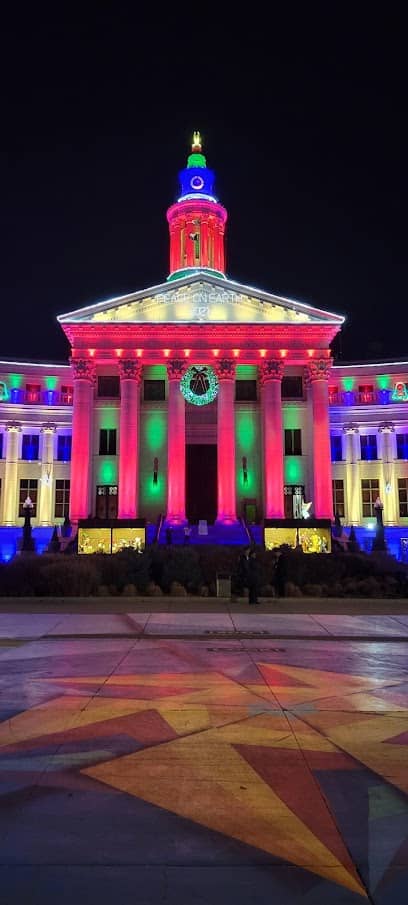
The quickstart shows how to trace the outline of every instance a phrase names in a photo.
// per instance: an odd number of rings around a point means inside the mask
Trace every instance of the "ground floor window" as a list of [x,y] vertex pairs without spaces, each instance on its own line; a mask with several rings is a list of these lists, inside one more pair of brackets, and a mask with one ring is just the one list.
[[345,518],[344,486],[343,480],[336,480],[338,479],[332,481],[333,505],[333,510],[335,515],[338,514],[340,518]]
[[113,519],[117,518],[118,510],[118,485],[98,485],[96,489],[96,509],[95,514],[97,519]]
[[56,480],[55,501],[55,511],[54,513],[56,518],[66,518],[69,514],[70,488],[70,480]]
[[379,479],[364,479],[361,481],[362,497],[362,512],[363,518],[372,517],[376,516],[376,511],[374,508],[374,504],[379,494]]
[[399,478],[398,481],[399,510],[399,517],[408,517],[408,478]]
[[25,517],[25,510],[23,509],[23,505],[27,497],[30,497],[33,504],[33,508],[31,512],[32,517],[36,517],[38,486],[38,481],[35,479],[20,479],[19,502],[19,513],[20,517]]
[[290,519],[297,518],[301,518],[301,505],[304,499],[304,485],[284,485],[284,500],[285,518]]

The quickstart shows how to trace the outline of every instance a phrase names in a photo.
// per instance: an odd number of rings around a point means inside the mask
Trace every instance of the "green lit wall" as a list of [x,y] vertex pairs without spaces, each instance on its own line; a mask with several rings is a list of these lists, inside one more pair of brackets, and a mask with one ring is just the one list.
[[[155,521],[160,514],[166,512],[167,494],[167,414],[165,408],[149,408],[141,411],[140,428],[140,447],[139,451],[140,463],[140,483],[139,487],[140,499],[140,516],[145,518],[149,521]],[[157,484],[153,482],[154,457],[158,458],[158,466]]]
[[308,486],[307,473],[307,458],[306,454],[308,449],[307,410],[305,405],[286,403],[283,407],[283,426],[284,430],[291,430],[300,429],[302,440],[302,456],[284,456],[284,483],[289,485],[300,484]]
[[[99,485],[118,485],[119,449],[119,399],[117,404],[99,405],[94,409],[93,428],[93,475],[91,495],[91,511],[95,512],[96,488]],[[116,438],[116,445],[117,455],[113,456],[99,455],[99,433],[101,429],[116,429],[117,433]]]
[[[236,475],[237,515],[243,514],[243,506],[244,500],[257,500],[258,516],[261,516],[261,450],[260,417],[259,411],[242,406],[238,404],[235,411],[236,437]],[[243,456],[247,458],[247,480],[245,483],[242,463]],[[248,375],[247,379],[251,379],[252,375]]]

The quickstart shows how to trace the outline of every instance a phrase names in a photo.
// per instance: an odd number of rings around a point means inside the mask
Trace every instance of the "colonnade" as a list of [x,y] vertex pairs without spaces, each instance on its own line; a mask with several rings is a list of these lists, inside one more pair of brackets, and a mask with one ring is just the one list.
[[[284,518],[284,459],[281,384],[285,365],[279,358],[262,361],[260,368],[264,511],[265,518]],[[138,361],[121,359],[118,364],[121,385],[118,510],[118,518],[138,518],[139,425],[142,366]],[[87,517],[91,509],[90,488],[91,433],[95,376],[94,361],[86,359],[73,359],[74,392],[70,516],[73,522]],[[218,496],[217,521],[228,524],[237,520],[236,495],[235,440],[235,361],[223,357],[211,363],[219,382],[217,422]],[[187,359],[173,359],[166,362],[168,379],[168,478],[167,519],[174,524],[182,524],[186,519],[185,401],[178,384],[189,363]],[[321,359],[305,366],[305,377],[310,386],[313,412],[314,510],[316,517],[332,518],[332,499],[328,391],[329,360]]]

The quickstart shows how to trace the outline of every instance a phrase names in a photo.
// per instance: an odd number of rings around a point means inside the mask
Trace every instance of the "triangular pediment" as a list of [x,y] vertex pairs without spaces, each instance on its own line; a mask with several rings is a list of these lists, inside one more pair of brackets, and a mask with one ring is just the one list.
[[195,323],[288,324],[321,324],[342,325],[344,318],[297,301],[275,295],[229,280],[202,274],[197,274],[120,297],[111,299],[59,316],[60,323],[94,323],[177,324]]

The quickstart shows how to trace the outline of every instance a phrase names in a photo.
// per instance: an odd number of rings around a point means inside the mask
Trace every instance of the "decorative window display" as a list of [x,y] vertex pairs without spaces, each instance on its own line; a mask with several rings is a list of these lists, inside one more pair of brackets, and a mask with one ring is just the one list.
[[192,404],[201,406],[213,402],[217,395],[218,391],[218,379],[213,369],[208,366],[197,365],[189,367],[183,376],[180,382],[180,390],[186,401]]

